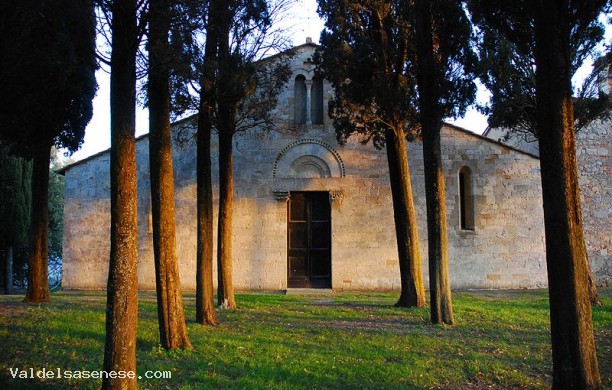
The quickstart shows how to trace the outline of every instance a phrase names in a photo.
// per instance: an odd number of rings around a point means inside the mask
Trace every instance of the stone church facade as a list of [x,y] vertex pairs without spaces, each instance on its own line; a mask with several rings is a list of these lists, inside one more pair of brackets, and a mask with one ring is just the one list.
[[[400,283],[389,178],[385,152],[351,138],[344,147],[337,144],[333,127],[326,111],[332,91],[329,84],[315,77],[311,58],[316,45],[308,43],[297,47],[291,60],[294,73],[279,101],[281,120],[296,127],[293,132],[255,132],[236,135],[234,149],[234,231],[233,243],[234,281],[236,289],[278,291],[296,287],[331,288],[335,290],[398,290]],[[455,288],[526,288],[545,287],[546,281],[543,217],[538,160],[537,156],[451,125],[445,125],[442,132],[443,162],[446,181],[451,286]],[[110,201],[109,154],[107,150],[64,168],[66,183],[64,218],[63,287],[71,289],[105,289],[108,272],[110,225]],[[196,255],[196,189],[195,140],[185,135],[194,134],[194,117],[174,123],[173,132],[182,139],[174,144],[177,249],[181,281],[184,289],[195,289]],[[147,135],[137,140],[139,232],[139,288],[155,289],[152,237]],[[425,277],[427,284],[427,244],[424,178],[421,143],[409,143],[408,150]],[[216,145],[213,144],[213,188],[215,208],[218,198]]]

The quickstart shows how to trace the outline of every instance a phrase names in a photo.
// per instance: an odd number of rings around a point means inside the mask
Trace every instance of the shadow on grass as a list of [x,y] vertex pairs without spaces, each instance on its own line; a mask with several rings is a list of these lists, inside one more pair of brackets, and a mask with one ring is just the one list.
[[[207,327],[193,323],[196,302],[186,299],[185,307],[193,350],[167,352],[159,347],[156,305],[150,294],[142,294],[139,310],[139,329],[137,349],[139,373],[149,370],[167,370],[172,372],[172,379],[140,380],[140,387],[148,389],[210,389],[223,388],[274,389],[430,388],[451,389],[487,388],[549,388],[551,368],[547,297],[543,292],[527,292],[514,293],[469,292],[453,294],[457,326],[430,326],[428,309],[402,309],[392,307],[396,297],[392,294],[360,295],[336,295],[331,298],[291,297],[269,294],[239,294],[240,311],[218,311],[221,326]],[[4,349],[0,356],[0,389],[60,388],[91,389],[100,388],[100,380],[12,380],[9,368],[61,368],[65,370],[101,370],[104,339],[105,295],[71,293],[54,295],[51,305],[25,305],[14,297],[0,297],[0,333]],[[603,308],[596,308],[594,314],[597,343],[604,386],[612,386],[610,361],[612,314],[609,299]]]

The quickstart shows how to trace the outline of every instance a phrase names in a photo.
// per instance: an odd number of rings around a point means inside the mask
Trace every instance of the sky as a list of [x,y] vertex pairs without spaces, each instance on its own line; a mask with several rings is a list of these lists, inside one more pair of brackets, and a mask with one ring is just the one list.
[[[96,97],[93,102],[94,110],[93,116],[86,129],[84,142],[80,150],[70,157],[74,162],[110,148],[110,89],[109,74],[101,68],[96,74],[99,86]],[[314,42],[318,42],[323,23],[316,13],[317,0],[298,0],[290,10],[284,23],[294,32],[291,34],[294,46],[306,43],[306,37],[311,37]],[[486,118],[475,109],[470,109],[463,118],[455,120],[449,120],[449,122],[479,134],[483,132],[487,126]],[[136,117],[136,136],[148,133],[148,111],[137,106]],[[485,103],[488,99],[488,92],[480,88],[476,99],[478,103]]]

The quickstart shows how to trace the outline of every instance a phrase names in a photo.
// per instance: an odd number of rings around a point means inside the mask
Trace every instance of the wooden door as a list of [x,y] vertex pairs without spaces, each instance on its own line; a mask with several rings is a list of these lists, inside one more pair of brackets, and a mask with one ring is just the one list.
[[331,212],[328,192],[291,192],[288,204],[288,288],[331,288]]

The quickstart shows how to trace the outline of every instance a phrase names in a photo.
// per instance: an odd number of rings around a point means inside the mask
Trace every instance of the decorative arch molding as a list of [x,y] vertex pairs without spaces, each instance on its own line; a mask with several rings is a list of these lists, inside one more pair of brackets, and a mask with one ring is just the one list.
[[345,167],[342,159],[336,150],[330,145],[322,141],[315,139],[301,139],[288,144],[278,155],[275,161],[273,169],[273,179],[282,178],[301,178],[324,177],[345,177]]
[[299,76],[303,76],[306,80],[312,80],[314,76],[314,70],[310,70],[303,68],[299,68],[294,70],[293,78],[295,79],[296,78]]

